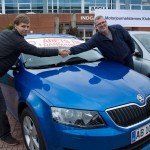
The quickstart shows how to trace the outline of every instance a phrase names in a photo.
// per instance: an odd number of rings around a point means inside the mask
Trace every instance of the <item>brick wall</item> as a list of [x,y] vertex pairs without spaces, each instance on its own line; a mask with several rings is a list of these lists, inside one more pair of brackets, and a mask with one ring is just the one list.
[[[55,22],[56,18],[59,18],[59,23],[71,24],[71,19],[72,21],[73,14],[28,14],[31,20],[31,31],[36,32],[40,32],[55,33],[55,26],[56,26]],[[6,28],[9,24],[13,24],[13,21],[17,14],[1,14],[0,17],[0,31]],[[80,19],[81,15],[87,16],[92,15],[90,16],[95,16],[92,14],[76,14],[76,23],[79,24],[93,24],[93,20],[84,20],[84,21]],[[139,27],[135,27],[131,29],[133,30],[150,31],[150,27],[142,27],[144,28]]]

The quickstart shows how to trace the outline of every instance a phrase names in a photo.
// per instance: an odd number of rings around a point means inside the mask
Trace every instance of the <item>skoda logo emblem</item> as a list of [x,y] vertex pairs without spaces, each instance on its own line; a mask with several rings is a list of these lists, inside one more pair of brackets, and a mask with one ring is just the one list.
[[144,103],[144,97],[142,95],[138,94],[137,97],[138,100],[142,103]]

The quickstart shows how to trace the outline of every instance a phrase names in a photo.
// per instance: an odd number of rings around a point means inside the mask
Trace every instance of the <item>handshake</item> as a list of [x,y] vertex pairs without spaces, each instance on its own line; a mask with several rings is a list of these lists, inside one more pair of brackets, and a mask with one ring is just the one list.
[[60,57],[65,57],[71,54],[71,51],[66,49],[61,49],[58,51],[58,55],[62,56]]

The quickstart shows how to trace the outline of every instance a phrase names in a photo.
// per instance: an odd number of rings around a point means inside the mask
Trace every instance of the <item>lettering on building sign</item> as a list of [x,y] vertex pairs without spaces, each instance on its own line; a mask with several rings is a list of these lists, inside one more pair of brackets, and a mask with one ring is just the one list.
[[94,20],[94,17],[92,16],[81,16],[81,20]]
[[89,6],[89,12],[90,14],[94,14],[95,13],[95,9],[99,9],[97,10],[104,9],[110,9],[107,7],[101,7]]

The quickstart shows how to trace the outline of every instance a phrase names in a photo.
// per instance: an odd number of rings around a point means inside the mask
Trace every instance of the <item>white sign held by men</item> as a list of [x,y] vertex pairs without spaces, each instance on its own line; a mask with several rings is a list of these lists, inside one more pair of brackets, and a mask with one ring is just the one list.
[[103,16],[107,21],[108,23],[108,25],[119,24],[125,27],[150,27],[150,11],[148,10],[114,10],[95,9],[95,17],[99,15]]

